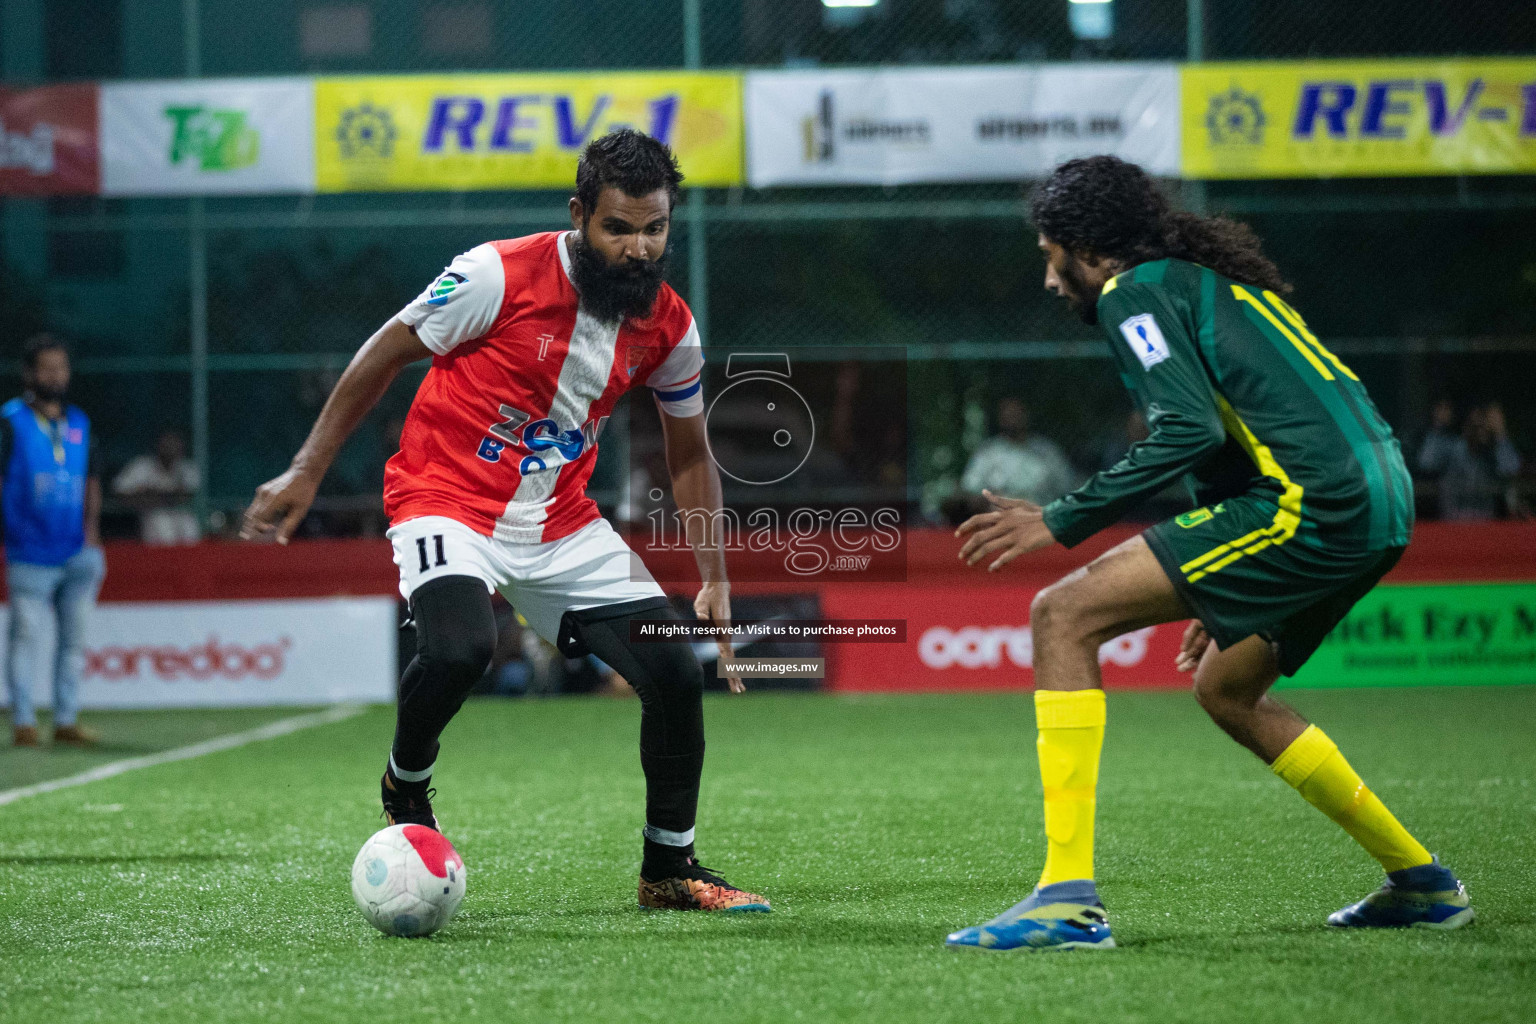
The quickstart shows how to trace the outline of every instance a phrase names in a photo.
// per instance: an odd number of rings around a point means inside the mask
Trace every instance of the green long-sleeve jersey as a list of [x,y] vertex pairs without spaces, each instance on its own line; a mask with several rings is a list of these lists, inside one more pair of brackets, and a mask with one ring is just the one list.
[[1124,382],[1144,411],[1150,435],[1132,447],[1122,461],[1045,508],[1045,522],[1059,542],[1071,547],[1119,519],[1130,507],[1187,475],[1197,505],[1206,505],[1249,492],[1275,502],[1274,530],[1283,538],[1338,549],[1377,550],[1406,545],[1413,526],[1412,485],[1397,441],[1354,373],[1321,344],[1294,309],[1271,291],[1239,283],[1196,264],[1168,259],[1142,264],[1106,283],[1096,306]]

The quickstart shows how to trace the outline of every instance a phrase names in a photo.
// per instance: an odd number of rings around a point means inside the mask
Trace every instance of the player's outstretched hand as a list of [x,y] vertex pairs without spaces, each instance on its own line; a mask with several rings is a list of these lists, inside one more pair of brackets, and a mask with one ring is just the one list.
[[1211,640],[1201,621],[1197,619],[1190,622],[1183,637],[1180,651],[1176,658],[1176,669],[1181,672],[1192,672],[1199,664]]
[[240,534],[242,539],[274,539],[280,544],[287,544],[314,501],[319,481],[302,470],[291,468],[282,474],[258,487],[253,501],[245,513]]
[[[729,630],[731,623],[731,613],[728,584],[716,583],[704,583],[694,603],[694,609],[698,619],[708,621],[720,630]],[[722,634],[716,640],[720,658],[728,660],[733,656],[733,648],[728,634]],[[745,691],[744,683],[740,677],[728,677],[728,686],[731,692],[740,693]]]
[[958,555],[960,559],[974,566],[992,553],[1000,553],[987,567],[989,571],[996,571],[1019,556],[1049,546],[1055,539],[1044,522],[1042,507],[1023,499],[999,497],[986,489],[983,493],[994,509],[971,517],[956,530],[955,536],[967,538]]

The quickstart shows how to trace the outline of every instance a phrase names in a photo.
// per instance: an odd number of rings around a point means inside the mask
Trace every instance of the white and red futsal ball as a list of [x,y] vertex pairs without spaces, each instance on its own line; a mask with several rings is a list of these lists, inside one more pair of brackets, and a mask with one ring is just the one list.
[[392,936],[417,937],[431,934],[447,923],[458,909],[466,890],[464,862],[444,835],[424,825],[406,824],[389,826],[372,836],[361,848],[352,866],[352,891],[356,904],[370,923],[383,932]]

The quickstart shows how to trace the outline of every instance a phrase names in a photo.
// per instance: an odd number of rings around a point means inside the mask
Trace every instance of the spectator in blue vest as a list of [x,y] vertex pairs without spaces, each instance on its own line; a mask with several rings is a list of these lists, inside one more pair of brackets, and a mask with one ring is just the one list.
[[32,684],[47,670],[43,658],[53,639],[53,737],[55,744],[89,745],[99,738],[78,724],[78,692],[85,629],[105,573],[99,530],[101,487],[91,455],[90,421],[84,412],[65,401],[71,375],[69,355],[64,343],[50,335],[39,335],[26,342],[23,360],[24,395],[0,406],[0,491],[10,609],[9,646],[6,670],[15,745],[35,746],[38,741]]

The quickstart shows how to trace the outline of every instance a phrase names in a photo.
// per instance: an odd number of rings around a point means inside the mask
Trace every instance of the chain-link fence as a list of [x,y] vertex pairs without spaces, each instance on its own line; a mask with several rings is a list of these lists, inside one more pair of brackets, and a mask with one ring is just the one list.
[[[1370,0],[1354,4],[1325,0],[1116,0],[1104,5],[1069,3],[1065,0],[880,0],[867,6],[827,5],[821,0],[548,0],[271,0],[262,4],[200,0],[198,30],[202,72],[209,75],[680,67],[694,46],[703,65],[716,67],[830,64],[965,63],[1083,59],[1173,59],[1188,56],[1192,9],[1207,60],[1398,55],[1524,54],[1536,50],[1536,10],[1518,0]],[[97,0],[50,0],[48,17],[68,26],[99,18],[103,7],[138,16],[121,18],[125,41],[118,68],[92,69],[79,44],[59,47],[65,75],[176,75],[181,69],[184,43],[175,27],[147,19],[133,0],[104,4]],[[1103,6],[1104,29],[1081,24],[1072,7]]]
[[[1108,5],[1073,5],[1064,0],[882,0],[870,7],[830,7],[817,0],[569,0],[565,2],[281,0],[259,5],[216,0],[181,5],[188,18],[167,23],[168,5],[135,0],[9,0],[0,31],[7,80],[308,73],[768,66],[1108,59],[1244,58],[1536,53],[1536,4],[1436,0],[1341,5],[1317,0],[1114,0]],[[214,199],[6,199],[0,224],[0,299],[12,343],[45,326],[76,341],[79,400],[96,418],[108,471],[147,449],[163,426],[206,438],[206,501],[215,529],[289,458],[351,352],[459,252],[481,241],[563,226],[566,192],[481,192]],[[679,211],[672,281],[696,309],[714,348],[870,344],[906,346],[912,370],[910,500],[932,515],[989,429],[1000,398],[1016,394],[1032,408],[1034,429],[1053,438],[1085,474],[1123,443],[1127,405],[1098,340],[1047,297],[1019,184],[883,188],[715,189]],[[1297,287],[1296,303],[1362,375],[1388,417],[1412,443],[1428,426],[1434,401],[1447,396],[1462,410],[1501,401],[1516,446],[1536,451],[1536,411],[1525,383],[1536,366],[1536,180],[1507,177],[1211,183],[1197,199],[1251,221]],[[329,477],[313,530],[379,530],[379,478],[418,378],[407,374],[358,433]],[[1073,6],[1109,7],[1110,31],[1100,40],[1074,22]],[[596,492],[611,503],[621,476],[609,461],[593,479]],[[42,46],[25,46],[23,9],[40,16]],[[205,322],[208,354],[194,358],[190,337]],[[129,532],[133,519],[121,511],[109,525]]]

